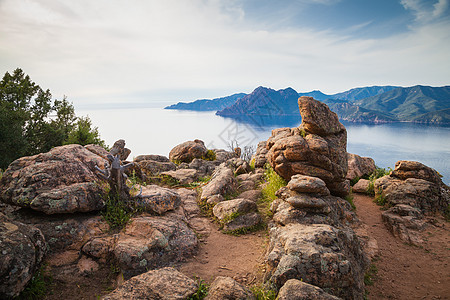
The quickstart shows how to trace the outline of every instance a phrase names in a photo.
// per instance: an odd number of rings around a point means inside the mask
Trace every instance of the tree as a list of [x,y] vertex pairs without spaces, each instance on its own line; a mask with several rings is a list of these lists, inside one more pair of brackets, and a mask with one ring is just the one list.
[[73,105],[64,96],[63,100],[52,100],[52,96],[49,90],[44,90],[30,79],[21,69],[17,68],[12,74],[6,72],[0,83],[0,168],[5,168],[14,160],[22,156],[35,154],[48,151],[53,147],[62,145],[70,140],[73,143],[83,144],[87,141],[104,145],[104,141],[100,139],[97,127],[92,128],[92,123],[88,117],[77,119]]

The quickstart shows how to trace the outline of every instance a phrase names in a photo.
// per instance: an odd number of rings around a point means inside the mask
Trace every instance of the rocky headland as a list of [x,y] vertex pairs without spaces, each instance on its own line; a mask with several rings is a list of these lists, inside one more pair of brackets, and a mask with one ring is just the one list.
[[[377,203],[385,210],[376,210],[385,227],[385,236],[419,248],[428,246],[425,232],[436,227],[448,250],[448,225],[441,217],[449,214],[450,192],[436,171],[418,162],[399,161],[389,175],[378,176],[374,160],[346,152],[347,132],[334,113],[324,104],[310,97],[302,96],[297,101],[302,120],[300,127],[274,129],[269,140],[260,142],[250,162],[240,157],[241,149],[207,149],[201,140],[188,141],[174,147],[168,157],[153,154],[139,156],[127,162],[130,151],[123,140],[118,140],[110,151],[94,145],[70,145],[53,148],[50,152],[16,159],[0,178],[0,249],[2,256],[0,264],[0,298],[28,297],[32,285],[41,274],[51,290],[40,297],[53,299],[276,299],[383,299],[383,293],[370,287],[368,282],[380,255],[379,240],[385,237],[374,234],[365,222],[366,215],[359,210],[360,205],[365,205],[364,212]],[[448,254],[437,257],[443,261],[442,283],[448,283]],[[268,195],[274,179],[280,184]],[[436,289],[437,296],[445,298],[445,290]],[[355,212],[352,200],[354,196],[357,207]]]

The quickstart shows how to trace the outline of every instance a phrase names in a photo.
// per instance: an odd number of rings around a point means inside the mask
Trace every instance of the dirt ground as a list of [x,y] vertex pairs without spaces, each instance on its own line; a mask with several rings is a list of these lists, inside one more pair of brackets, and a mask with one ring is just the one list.
[[408,245],[391,235],[382,222],[380,207],[374,204],[371,197],[356,194],[354,200],[358,217],[367,227],[368,234],[376,240],[378,245],[378,254],[373,261],[378,271],[371,286],[367,286],[369,299],[450,299],[450,239],[449,224],[441,218],[431,220],[434,225],[429,224],[426,230],[421,234],[425,243],[420,247]]

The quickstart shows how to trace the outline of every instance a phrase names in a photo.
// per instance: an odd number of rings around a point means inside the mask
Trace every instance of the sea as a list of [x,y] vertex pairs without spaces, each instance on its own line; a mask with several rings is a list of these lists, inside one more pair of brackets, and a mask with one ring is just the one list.
[[[171,149],[180,143],[190,140],[198,139],[203,140],[208,149],[229,149],[232,143],[241,147],[256,147],[257,143],[270,138],[272,129],[286,127],[297,127],[301,122],[300,116],[273,117],[269,116],[261,117],[260,116],[234,119],[215,115],[215,112],[206,112],[175,110],[166,110],[162,108],[146,107],[142,108],[88,109],[77,110],[78,115],[88,115],[92,121],[93,125],[97,127],[102,138],[111,146],[117,139],[125,139],[127,148],[132,150],[130,158],[145,154],[156,154],[168,156]],[[442,176],[445,183],[450,185],[450,125],[443,126],[409,123],[367,124],[346,122],[342,121],[348,132],[347,151],[361,156],[373,158],[377,166],[384,168],[393,167],[398,160],[407,160],[418,161],[437,170]]]

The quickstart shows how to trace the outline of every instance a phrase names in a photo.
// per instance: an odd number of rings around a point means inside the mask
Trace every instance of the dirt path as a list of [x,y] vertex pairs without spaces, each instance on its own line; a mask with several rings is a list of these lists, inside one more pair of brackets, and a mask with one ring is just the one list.
[[201,241],[197,255],[181,265],[180,271],[185,274],[192,277],[195,276],[200,278],[209,283],[210,283],[218,276],[228,276],[233,278],[239,282],[246,285],[250,285],[259,281],[262,275],[261,271],[263,266],[265,246],[267,241],[266,232],[262,231],[240,236],[227,235],[220,232],[214,224],[211,224],[211,230],[209,235]]
[[377,240],[378,248],[378,255],[374,260],[378,273],[372,286],[368,286],[368,299],[450,299],[450,225],[442,219],[435,221],[436,226],[430,225],[423,233],[424,243],[422,247],[418,247],[407,245],[390,234],[382,222],[380,207],[375,205],[370,197],[361,195],[355,195],[354,202],[357,208],[356,212],[361,221],[367,225],[367,234]]

